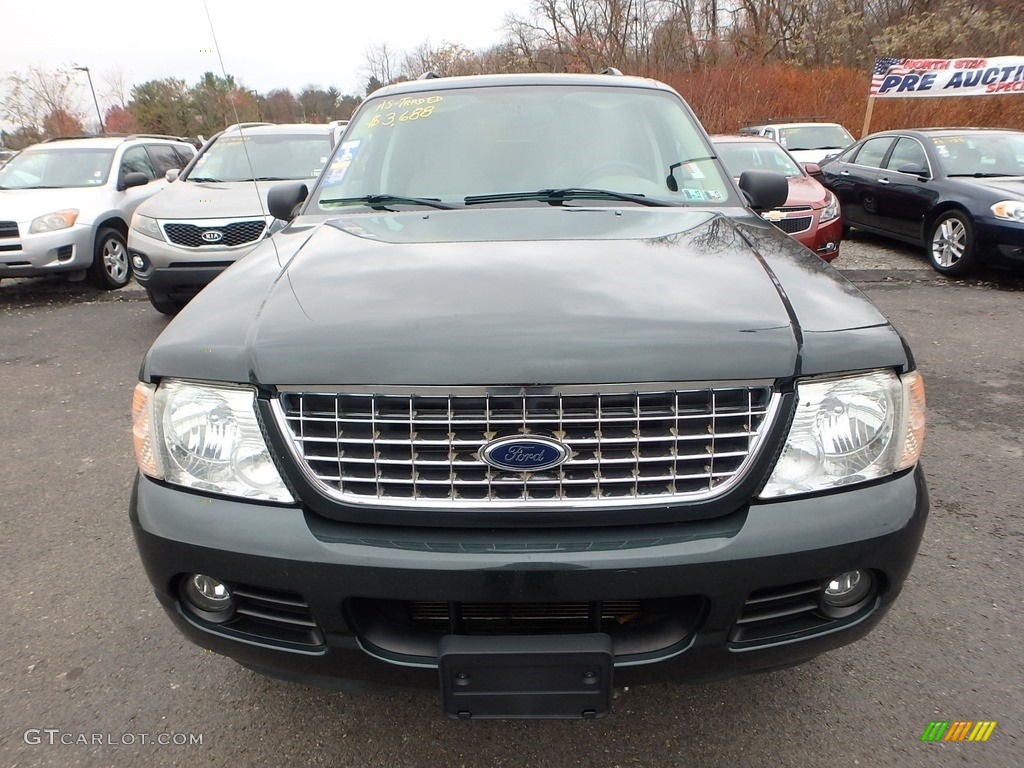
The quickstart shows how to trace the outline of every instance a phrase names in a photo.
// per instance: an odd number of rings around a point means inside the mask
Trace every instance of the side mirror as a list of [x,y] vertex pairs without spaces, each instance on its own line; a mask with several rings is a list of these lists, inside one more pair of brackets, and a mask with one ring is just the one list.
[[169,182],[173,182],[177,180],[180,173],[180,169],[175,168],[171,168],[166,171],[165,175],[165,179]]
[[908,163],[898,167],[897,172],[905,174],[914,175],[924,179],[928,178],[929,176],[928,170],[922,165],[915,163]]
[[784,205],[789,196],[789,185],[785,176],[779,172],[758,170],[747,170],[740,175],[739,186],[746,196],[751,207],[755,210],[770,210]]
[[301,182],[275,185],[267,193],[268,210],[275,218],[286,221],[291,221],[296,215],[298,206],[307,199],[309,191],[305,183]]
[[821,174],[821,166],[817,163],[810,162],[803,164],[804,169],[808,174],[813,176]]
[[118,187],[122,191],[129,188],[146,185],[150,180],[143,172],[129,172],[123,176]]

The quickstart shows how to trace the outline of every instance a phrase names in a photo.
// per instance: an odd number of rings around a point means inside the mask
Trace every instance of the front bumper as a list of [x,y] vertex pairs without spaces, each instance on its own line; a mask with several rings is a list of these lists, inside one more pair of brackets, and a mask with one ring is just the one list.
[[979,245],[979,250],[983,258],[994,266],[1015,267],[1024,267],[1024,223],[1017,223],[991,217],[978,217],[975,222],[975,236]]
[[[352,525],[324,519],[307,510],[248,503],[179,491],[140,476],[133,492],[130,514],[140,554],[157,596],[178,628],[195,643],[266,673],[298,681],[344,689],[361,683],[383,687],[437,686],[437,641],[462,629],[454,625],[427,631],[402,622],[410,604],[499,606],[633,600],[671,616],[659,622],[611,625],[616,682],[703,681],[790,666],[863,637],[880,619],[899,592],[916,554],[928,512],[927,491],[919,468],[886,481],[823,496],[752,505],[720,518],[674,525],[574,530],[441,530]],[[840,571],[869,570],[877,588],[872,597],[850,615],[826,620],[812,610],[798,621],[771,619],[771,609],[786,608],[795,587],[821,584]],[[178,595],[182,575],[203,572],[255,597],[255,612],[240,624],[216,624],[194,613]],[[284,617],[299,617],[306,625],[275,629],[272,613],[283,606]]]
[[128,240],[129,255],[133,262],[133,273],[139,285],[150,291],[191,298],[229,266],[253,249],[260,241],[256,241],[235,247],[203,247],[199,249],[179,247],[131,229]]
[[792,236],[817,254],[823,261],[832,262],[839,254],[839,248],[842,237],[842,221],[840,216],[823,224],[817,222],[822,209],[817,209],[812,213],[816,224],[809,230]]
[[95,246],[95,231],[93,227],[77,225],[65,229],[35,234],[27,234],[31,222],[20,222],[20,237],[0,239],[0,277],[30,277],[59,272],[86,270],[93,262]]

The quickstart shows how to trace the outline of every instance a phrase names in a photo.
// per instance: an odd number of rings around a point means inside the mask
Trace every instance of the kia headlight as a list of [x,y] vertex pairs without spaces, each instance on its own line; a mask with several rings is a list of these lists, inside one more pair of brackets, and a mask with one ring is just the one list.
[[816,492],[882,478],[915,465],[920,456],[925,426],[925,397],[922,377],[916,371],[899,375],[893,371],[888,370],[838,378],[802,380],[797,385],[797,406],[787,440],[770,478],[760,495],[766,499]]
[[158,223],[156,219],[136,213],[132,216],[130,228],[140,233],[156,239],[162,240],[163,236]]
[[290,503],[295,502],[269,454],[256,414],[254,390],[248,387],[190,382],[178,380],[164,380],[158,385],[139,383],[135,389],[133,407],[133,435],[137,460],[141,472],[150,477],[187,488],[269,502]]
[[65,209],[57,211],[51,212],[35,218],[31,223],[29,229],[29,234],[37,234],[69,228],[74,225],[79,214],[79,210],[75,209]]
[[1022,223],[1024,223],[1024,202],[1018,201],[1001,201],[991,206],[991,210],[997,218]]
[[840,208],[838,200],[831,192],[827,192],[826,203],[822,209],[819,218],[819,223],[825,223],[833,220],[839,217],[840,213]]

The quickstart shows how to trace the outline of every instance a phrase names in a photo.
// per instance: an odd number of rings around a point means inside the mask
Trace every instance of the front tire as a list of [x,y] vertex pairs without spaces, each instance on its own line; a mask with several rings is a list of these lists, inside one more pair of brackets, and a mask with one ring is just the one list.
[[184,307],[185,303],[178,301],[163,293],[147,290],[147,294],[151,304],[157,311],[163,314],[171,316],[176,315]]
[[932,226],[927,244],[929,261],[935,270],[942,274],[952,277],[966,275],[976,267],[975,247],[972,223],[966,215],[959,211],[948,211],[939,215]]
[[110,290],[122,288],[130,281],[132,272],[125,238],[117,229],[103,228],[97,233],[93,261],[88,270],[88,276],[92,285],[101,290]]

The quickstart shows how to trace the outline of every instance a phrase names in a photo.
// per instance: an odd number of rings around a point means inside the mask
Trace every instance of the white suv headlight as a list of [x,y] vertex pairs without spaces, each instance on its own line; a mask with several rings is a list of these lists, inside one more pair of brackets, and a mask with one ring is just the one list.
[[32,221],[29,228],[29,234],[35,234],[64,229],[68,228],[74,225],[79,214],[79,209],[64,209],[39,216]]
[[924,383],[919,373],[913,372],[899,376],[890,369],[841,378],[804,380],[797,384],[797,408],[786,443],[767,484],[760,494],[763,499],[815,492],[884,477],[914,465],[919,459],[924,432]]
[[254,390],[247,387],[165,380],[158,385],[141,383],[136,386],[133,407],[133,434],[138,464],[143,474],[172,484],[228,495],[281,503],[294,502],[268,452],[256,415]]

